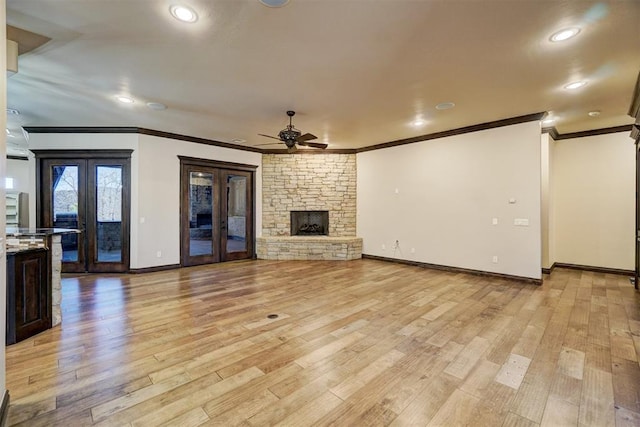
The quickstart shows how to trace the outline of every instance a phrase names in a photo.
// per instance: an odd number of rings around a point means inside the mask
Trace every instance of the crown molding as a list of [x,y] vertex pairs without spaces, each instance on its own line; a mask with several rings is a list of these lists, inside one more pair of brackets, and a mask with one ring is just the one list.
[[632,131],[633,125],[622,125],[620,126],[610,127],[577,132],[570,133],[560,134],[554,128],[549,132],[554,140],[560,140],[578,138],[601,135],[613,133],[624,132]]
[[[232,149],[263,154],[302,154],[306,155],[325,154],[353,154],[393,147],[452,136],[540,120],[548,113],[543,112],[478,124],[429,134],[372,145],[354,149],[302,149],[291,152],[286,149],[263,149],[251,146],[246,146],[209,139],[190,136],[138,127],[42,127],[32,126],[23,128],[29,133],[67,133],[90,134],[140,134]],[[632,131],[634,125],[625,125],[564,134],[559,133],[555,127],[546,127],[541,129],[542,133],[548,133],[555,140],[559,140],[599,135],[620,132]]]
[[135,127],[80,127],[76,126],[72,127],[30,126],[26,126],[22,128],[29,133],[61,133],[65,134],[76,133],[81,134],[106,133],[115,134],[138,133],[139,128]]
[[632,117],[636,120],[635,124],[640,124],[640,72],[636,81],[631,103],[629,108],[628,115]]
[[541,131],[544,135],[544,133],[548,133],[552,138],[552,139],[556,140],[560,138],[560,136],[555,127],[543,127]]
[[201,144],[252,152],[261,153],[264,151],[255,147],[241,145],[214,140],[155,130],[145,128],[133,127],[23,127],[29,133],[55,133],[100,134],[104,133],[111,134],[140,134],[190,142]]
[[258,153],[262,153],[264,151],[258,147],[246,146],[214,140],[166,132],[165,132],[143,128],[139,128],[138,133],[148,135],[196,143],[233,149]]
[[473,125],[455,129],[449,130],[403,139],[388,142],[365,147],[357,149],[358,153],[375,150],[394,147],[409,144],[458,135],[501,127],[540,120],[548,113],[544,112],[540,112],[532,114],[510,118]]
[[262,152],[264,154],[306,154],[312,155],[319,154],[356,154],[358,149],[306,149],[296,150],[290,151],[286,149],[263,149]]

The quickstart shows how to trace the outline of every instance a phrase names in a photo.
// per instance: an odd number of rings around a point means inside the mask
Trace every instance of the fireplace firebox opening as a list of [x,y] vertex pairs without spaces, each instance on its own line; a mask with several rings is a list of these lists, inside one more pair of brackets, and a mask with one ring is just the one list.
[[290,211],[291,219],[291,236],[325,235],[329,234],[329,211]]

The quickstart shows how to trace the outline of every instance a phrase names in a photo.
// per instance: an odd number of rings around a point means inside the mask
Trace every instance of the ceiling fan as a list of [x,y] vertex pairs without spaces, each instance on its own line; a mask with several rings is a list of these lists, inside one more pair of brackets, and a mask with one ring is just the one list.
[[[295,111],[290,110],[285,113],[289,116],[290,123],[287,127],[279,132],[278,137],[262,134],[258,134],[258,135],[278,140],[285,144],[289,150],[296,148],[296,144],[302,146],[308,146],[308,147],[325,149],[329,144],[324,143],[308,142],[317,138],[315,135],[308,133],[303,134],[292,125],[292,118],[295,114]],[[267,143],[262,145],[268,145]]]

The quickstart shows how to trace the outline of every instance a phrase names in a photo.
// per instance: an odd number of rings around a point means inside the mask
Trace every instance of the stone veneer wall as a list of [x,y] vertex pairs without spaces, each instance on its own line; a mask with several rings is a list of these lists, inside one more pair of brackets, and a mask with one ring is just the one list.
[[263,210],[263,221],[262,236],[290,236],[290,210],[329,210],[329,237],[347,237],[356,235],[356,154],[264,154],[262,160]]
[[62,294],[61,287],[61,268],[62,256],[61,235],[51,235],[51,245],[50,249],[51,257],[51,265],[52,271],[50,271],[52,291],[52,326],[58,325],[62,322],[61,305]]
[[[262,162],[263,219],[262,237],[256,238],[257,257],[261,259],[282,260],[349,260],[361,258],[363,239],[356,237],[356,154],[264,154]],[[291,210],[329,210],[329,236],[290,236],[290,214]]]

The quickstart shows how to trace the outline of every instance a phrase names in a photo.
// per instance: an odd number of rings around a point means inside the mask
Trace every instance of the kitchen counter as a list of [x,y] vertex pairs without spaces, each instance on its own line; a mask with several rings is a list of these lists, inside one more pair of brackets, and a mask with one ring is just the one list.
[[[42,250],[46,251],[46,266],[47,272],[46,279],[49,298],[47,304],[49,308],[51,326],[56,326],[62,322],[61,309],[61,265],[62,255],[61,236],[65,234],[74,233],[81,233],[82,230],[61,228],[8,228],[6,230],[6,244],[7,260],[12,257],[19,255],[23,255],[27,256],[30,251],[35,251]],[[10,283],[8,280],[7,287],[21,286],[21,284],[15,283]]]

